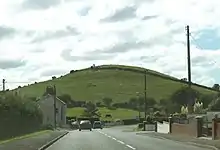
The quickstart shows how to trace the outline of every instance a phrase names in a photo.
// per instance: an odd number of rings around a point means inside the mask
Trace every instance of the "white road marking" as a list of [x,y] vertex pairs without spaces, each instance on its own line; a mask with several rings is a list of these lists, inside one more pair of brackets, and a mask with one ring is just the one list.
[[126,144],[125,143],[119,140],[116,141],[120,143],[122,144]]
[[128,147],[134,150],[137,149],[129,145],[125,145]]
[[124,145],[133,150],[137,149],[133,147],[127,144],[126,144],[122,141],[118,140],[115,138],[104,133],[100,131],[97,131],[100,133],[114,140],[123,145]]

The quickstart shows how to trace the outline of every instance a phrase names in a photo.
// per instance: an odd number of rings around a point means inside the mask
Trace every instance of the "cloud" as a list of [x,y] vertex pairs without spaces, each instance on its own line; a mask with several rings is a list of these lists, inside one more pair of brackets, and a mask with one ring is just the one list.
[[48,69],[43,71],[42,71],[40,75],[42,77],[50,77],[59,75],[63,74],[66,70],[62,69]]
[[220,57],[220,47],[218,43],[220,35],[220,21],[216,20],[220,15],[220,2],[216,0],[211,1],[203,0],[187,0],[183,1],[169,0],[122,0],[118,1],[106,0],[98,2],[94,0],[27,0],[20,1],[9,0],[0,2],[0,57],[4,56],[0,63],[1,76],[7,78],[9,88],[13,88],[19,85],[9,83],[13,81],[23,82],[22,81],[32,82],[31,79],[38,81],[49,79],[54,75],[67,73],[72,70],[88,67],[95,63],[96,65],[107,64],[113,64],[136,65],[169,74],[178,78],[187,77],[187,59],[185,26],[189,24],[191,35],[191,59],[192,81],[200,84],[204,84],[210,86],[215,83],[220,83],[219,75]]
[[0,26],[0,40],[6,38],[7,38],[15,34],[16,33],[15,29],[14,29],[10,27],[4,26]]
[[77,31],[78,30],[72,27],[68,26],[63,30],[52,31],[44,32],[43,33],[42,35],[36,35],[36,37],[30,42],[35,43],[42,42],[46,40],[57,39],[64,37],[71,36],[73,36],[79,34],[79,32]]
[[0,69],[11,69],[20,67],[25,65],[27,63],[25,61],[19,60],[8,60],[4,59],[6,60],[0,59]]
[[71,61],[88,61],[101,60],[105,60],[110,58],[114,55],[109,54],[97,53],[95,52],[97,51],[90,52],[85,55],[81,56],[71,56],[71,50],[67,49],[65,50],[63,50],[61,54],[61,56],[64,60]]
[[89,6],[85,7],[79,10],[78,13],[80,16],[84,16],[88,15],[88,14],[91,9],[91,7],[87,7]]
[[145,16],[141,19],[143,20],[146,20],[155,19],[159,16],[156,15],[151,15],[147,16]]
[[135,16],[136,8],[133,6],[134,7],[130,6],[128,7],[126,7],[122,9],[118,10],[117,10],[110,16],[100,20],[103,22],[112,22],[123,21],[133,18],[135,18],[136,14]]
[[28,9],[47,9],[53,6],[58,6],[56,5],[60,4],[61,0],[24,0],[23,4],[22,5],[23,8]]

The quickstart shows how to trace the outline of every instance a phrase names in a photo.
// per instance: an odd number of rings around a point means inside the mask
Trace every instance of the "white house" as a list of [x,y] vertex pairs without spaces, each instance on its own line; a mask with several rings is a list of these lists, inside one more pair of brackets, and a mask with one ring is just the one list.
[[[38,102],[43,114],[43,125],[50,125],[54,126],[54,96],[48,94],[45,96],[41,97],[41,98]],[[58,126],[62,127],[66,125],[66,111],[67,107],[65,102],[56,97],[56,109],[57,107],[56,120],[57,126]]]

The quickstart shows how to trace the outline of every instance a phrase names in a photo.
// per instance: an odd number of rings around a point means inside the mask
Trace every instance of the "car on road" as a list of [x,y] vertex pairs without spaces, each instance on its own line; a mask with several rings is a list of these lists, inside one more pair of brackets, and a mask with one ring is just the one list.
[[96,128],[101,129],[104,128],[102,126],[102,122],[100,121],[95,121],[93,124],[93,129],[98,129]]
[[80,120],[79,127],[79,131],[84,130],[88,130],[92,131],[92,125],[90,121],[88,120],[82,120],[81,122]]

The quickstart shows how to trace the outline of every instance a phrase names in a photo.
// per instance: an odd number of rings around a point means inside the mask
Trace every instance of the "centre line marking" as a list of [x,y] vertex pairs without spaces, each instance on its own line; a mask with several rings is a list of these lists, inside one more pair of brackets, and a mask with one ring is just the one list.
[[110,138],[114,140],[123,145],[124,145],[129,148],[133,150],[135,150],[137,149],[133,147],[127,144],[126,144],[122,141],[118,140],[115,138],[111,136],[107,135],[107,134],[100,131],[97,131],[100,133],[108,137],[109,138]]
[[134,150],[137,149],[129,145],[125,145],[128,147]]

